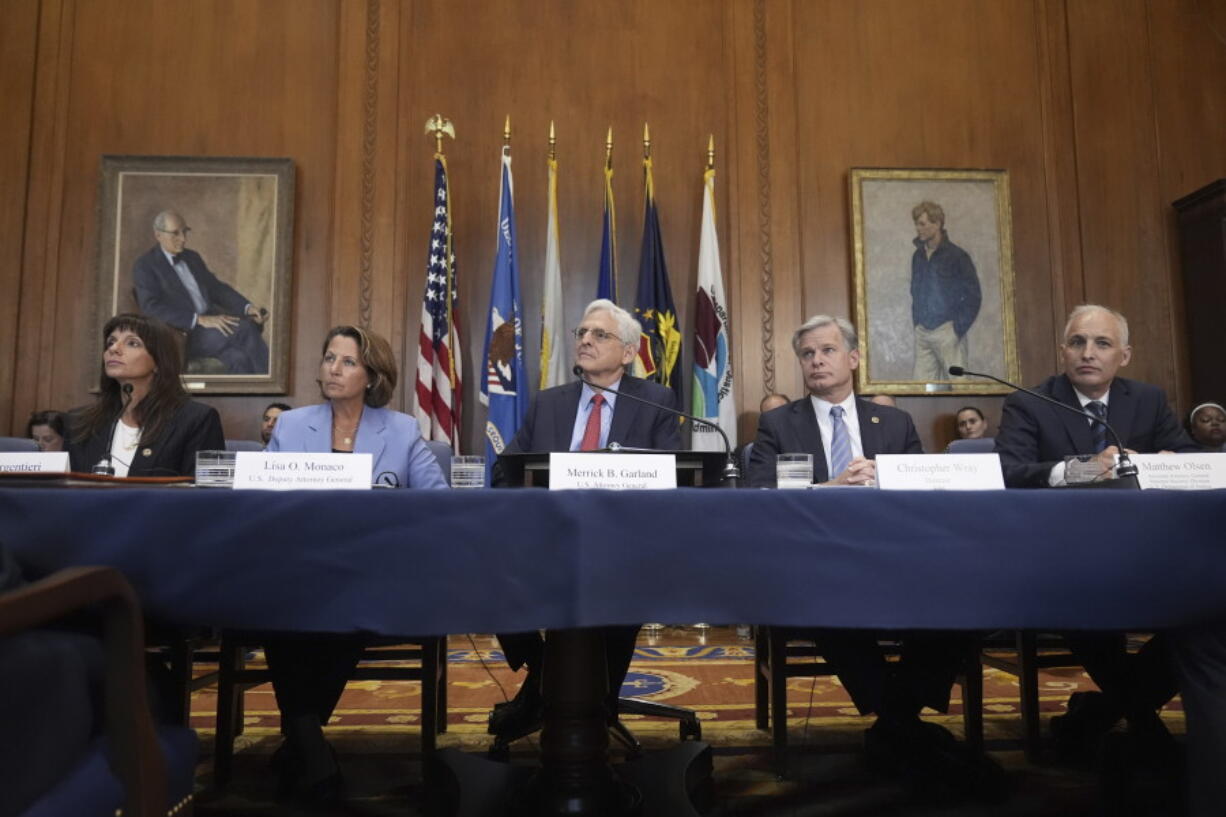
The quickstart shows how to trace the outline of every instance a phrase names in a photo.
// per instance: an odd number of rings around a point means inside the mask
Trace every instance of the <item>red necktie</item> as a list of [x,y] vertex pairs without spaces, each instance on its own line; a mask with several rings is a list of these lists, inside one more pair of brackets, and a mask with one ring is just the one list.
[[594,451],[599,449],[600,445],[601,421],[601,408],[604,398],[598,393],[591,398],[591,409],[580,445],[580,451]]

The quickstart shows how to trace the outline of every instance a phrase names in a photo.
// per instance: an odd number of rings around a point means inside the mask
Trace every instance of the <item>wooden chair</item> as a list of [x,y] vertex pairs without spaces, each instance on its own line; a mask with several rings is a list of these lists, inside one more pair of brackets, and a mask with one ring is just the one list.
[[[784,777],[787,767],[787,681],[794,677],[827,677],[835,674],[833,668],[820,658],[820,653],[811,640],[806,640],[796,629],[758,626],[755,639],[755,711],[757,728],[771,731],[775,767],[778,774]],[[983,749],[983,701],[982,668],[978,647],[967,655],[959,673],[958,682],[962,689],[964,730],[967,745],[977,752]],[[805,659],[796,662],[788,659]]]
[[1007,649],[1012,645],[1013,657],[1005,657],[989,652],[983,652],[982,663],[1018,677],[1019,685],[1019,700],[1024,732],[1023,736],[1025,756],[1028,762],[1037,763],[1042,757],[1042,745],[1038,675],[1039,669],[1078,666],[1077,662],[1058,636],[1029,630],[1004,631],[986,640],[985,647],[991,649],[998,646]]
[[[190,815],[198,744],[193,731],[179,727],[154,725],[146,695],[143,623],[134,590],[117,570],[101,567],[79,567],[62,570],[46,578],[0,596],[0,638],[33,629],[85,608],[100,610],[103,631],[105,735],[92,741],[67,775],[59,775],[56,784],[37,798],[22,814],[126,815],[144,817],[163,814]],[[2,667],[5,674],[20,674],[24,667],[13,661]]]

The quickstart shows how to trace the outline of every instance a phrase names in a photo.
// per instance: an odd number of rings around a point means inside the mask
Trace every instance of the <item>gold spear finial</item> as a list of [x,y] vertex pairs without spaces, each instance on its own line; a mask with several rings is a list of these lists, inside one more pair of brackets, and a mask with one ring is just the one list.
[[556,137],[554,121],[551,120],[548,140],[549,150],[549,159],[552,161],[556,160]]
[[436,141],[436,153],[442,153],[443,136],[446,135],[455,140],[455,132],[453,123],[441,115],[437,113],[427,120],[425,127],[425,133],[429,135],[433,134]]
[[651,142],[648,125],[645,121],[643,133],[644,159],[651,159]]
[[715,156],[714,139],[713,134],[710,134],[707,150],[707,163],[706,170],[714,170],[714,162]]
[[613,136],[612,127],[609,126],[606,139],[606,168],[611,169],[613,162]]
[[503,136],[504,138],[504,153],[509,153],[511,144],[511,131],[510,116],[508,113],[505,120]]

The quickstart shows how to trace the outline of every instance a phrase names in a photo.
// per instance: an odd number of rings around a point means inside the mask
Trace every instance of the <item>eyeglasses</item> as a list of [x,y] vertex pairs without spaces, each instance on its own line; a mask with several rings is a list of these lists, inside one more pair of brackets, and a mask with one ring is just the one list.
[[179,236],[186,237],[191,232],[191,228],[185,226],[179,230],[174,230],[172,231],[160,229],[156,231],[174,236]]
[[593,342],[598,343],[611,339],[621,341],[619,336],[599,328],[578,327],[572,330],[574,337],[579,341],[583,341],[585,337],[590,333]]

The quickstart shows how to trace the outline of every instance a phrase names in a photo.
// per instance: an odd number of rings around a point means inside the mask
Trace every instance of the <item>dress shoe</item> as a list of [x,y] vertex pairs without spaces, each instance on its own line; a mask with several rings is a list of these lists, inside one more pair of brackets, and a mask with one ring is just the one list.
[[1068,762],[1089,762],[1096,755],[1100,739],[1119,722],[1123,713],[1100,692],[1074,692],[1067,701],[1067,714],[1052,716],[1049,726],[1057,759]]
[[491,713],[489,718],[488,733],[496,736],[500,742],[510,742],[540,729],[543,717],[543,701],[539,695],[519,696],[495,708]]
[[895,721],[880,719],[865,734],[866,754],[871,771],[905,780],[915,793],[927,799],[942,799],[968,796],[986,802],[998,802],[1007,795],[1007,783],[1003,770],[994,760],[985,754],[972,751],[941,726],[914,718]]

